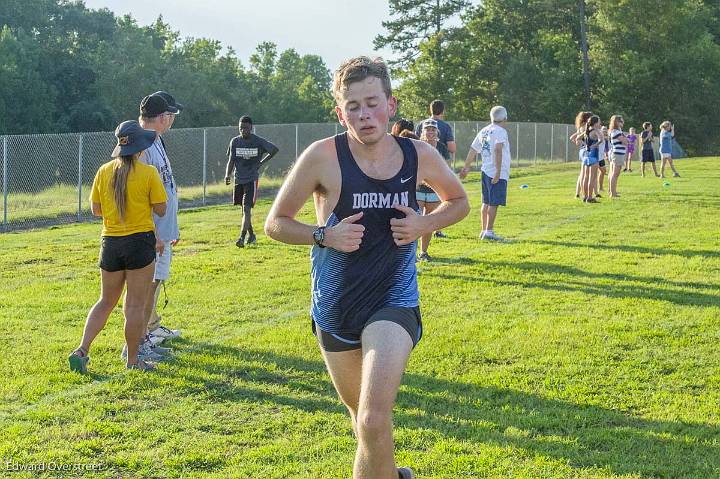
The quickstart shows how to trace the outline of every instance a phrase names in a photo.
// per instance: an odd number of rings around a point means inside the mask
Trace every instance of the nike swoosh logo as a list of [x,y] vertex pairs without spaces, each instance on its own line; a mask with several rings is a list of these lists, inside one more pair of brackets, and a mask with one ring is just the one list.
[[401,177],[401,184],[403,184],[407,182],[413,178],[414,177],[408,177],[410,178],[402,179]]

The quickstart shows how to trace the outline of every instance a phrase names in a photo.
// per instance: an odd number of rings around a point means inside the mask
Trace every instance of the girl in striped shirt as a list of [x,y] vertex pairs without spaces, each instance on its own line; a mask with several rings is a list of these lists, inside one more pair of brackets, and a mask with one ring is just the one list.
[[625,164],[625,159],[627,151],[628,140],[622,129],[624,124],[624,119],[619,115],[612,115],[610,122],[610,139],[612,146],[611,162],[610,167],[611,169],[609,183],[609,193],[611,198],[615,198],[620,196],[617,191],[617,184],[619,176]]

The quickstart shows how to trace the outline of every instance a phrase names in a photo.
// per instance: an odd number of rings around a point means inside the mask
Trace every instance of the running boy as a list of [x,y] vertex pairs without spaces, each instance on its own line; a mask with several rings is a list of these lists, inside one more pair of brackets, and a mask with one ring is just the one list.
[[235,169],[235,182],[233,200],[233,205],[242,205],[243,213],[242,226],[240,236],[235,245],[240,248],[244,247],[247,234],[247,244],[256,244],[256,238],[251,221],[251,211],[256,202],[259,179],[259,172],[260,166],[271,159],[278,152],[278,148],[267,140],[252,133],[253,126],[252,119],[248,116],[242,116],[239,122],[239,129],[240,135],[233,138],[230,143],[227,150],[228,162],[226,167],[225,184],[230,185],[230,175]]
[[[353,469],[354,479],[410,479],[414,476],[409,468],[395,468],[392,411],[409,355],[422,333],[415,261],[416,241],[420,236],[457,222],[467,215],[469,206],[464,189],[436,149],[429,144],[387,134],[388,120],[396,113],[397,101],[392,95],[388,68],[382,60],[358,57],[344,62],[334,74],[333,93],[336,103],[335,112],[347,132],[315,142],[304,151],[285,180],[267,218],[264,231],[274,239],[291,244],[312,245],[312,326],[334,385],[342,401],[348,408],[358,443]],[[443,203],[427,216],[419,216],[415,190],[424,181],[437,192]],[[314,196],[317,224],[303,224],[294,218],[310,196]]]

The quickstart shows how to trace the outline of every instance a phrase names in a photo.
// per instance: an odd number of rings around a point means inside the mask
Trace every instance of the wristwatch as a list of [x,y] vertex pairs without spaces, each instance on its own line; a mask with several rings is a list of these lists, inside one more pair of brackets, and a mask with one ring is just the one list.
[[316,245],[321,248],[325,248],[326,247],[323,243],[325,238],[325,226],[319,226],[313,233],[313,238],[315,245]]

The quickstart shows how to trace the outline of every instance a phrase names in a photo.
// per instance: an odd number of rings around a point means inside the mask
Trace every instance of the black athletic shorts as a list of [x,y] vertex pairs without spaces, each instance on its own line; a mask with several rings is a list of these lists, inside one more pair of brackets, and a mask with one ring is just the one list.
[[250,208],[254,207],[257,198],[257,194],[259,180],[240,184],[235,184],[233,198],[233,205],[242,205],[243,208],[250,207]]
[[364,325],[362,330],[351,333],[345,333],[341,336],[323,331],[312,320],[312,332],[316,337],[321,348],[326,351],[331,352],[340,352],[358,349],[362,348],[361,339],[362,333],[365,327],[374,322],[381,321],[388,321],[393,322],[403,327],[409,335],[413,343],[413,347],[417,345],[422,335],[422,327],[421,316],[419,307],[410,308],[398,307],[385,307],[374,313]]
[[99,263],[99,267],[105,271],[111,272],[140,269],[145,267],[152,263],[156,257],[156,249],[155,251],[156,239],[153,231],[147,232],[137,233],[126,236],[102,236]]
[[642,160],[640,160],[644,163],[649,162],[655,162],[654,151],[653,149],[643,149],[642,152]]

